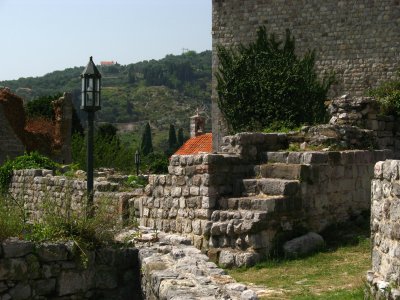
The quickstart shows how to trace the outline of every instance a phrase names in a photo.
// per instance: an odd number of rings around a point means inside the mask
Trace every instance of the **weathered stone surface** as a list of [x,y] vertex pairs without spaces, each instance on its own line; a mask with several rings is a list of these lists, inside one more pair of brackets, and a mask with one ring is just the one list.
[[234,266],[235,266],[235,256],[231,251],[227,250],[223,250],[220,252],[219,259],[219,265],[226,268],[230,268]]
[[312,232],[307,233],[307,234],[289,241],[284,244],[283,248],[285,256],[290,257],[296,257],[308,254],[322,248],[324,244],[323,238],[319,234]]
[[8,292],[12,298],[13,299],[17,300],[21,300],[30,299],[31,297],[31,288],[29,284],[25,283],[19,283]]
[[56,289],[56,279],[52,278],[47,278],[49,279],[44,279],[36,281],[34,287],[35,293],[38,295],[48,295],[54,293]]
[[14,238],[6,240],[2,243],[3,253],[4,251],[4,257],[9,258],[21,257],[33,252],[34,250],[34,244],[31,242]]
[[94,273],[87,271],[82,272],[72,271],[63,271],[60,275],[57,286],[58,293],[60,296],[71,295],[69,294],[79,293],[89,289],[94,286]]
[[37,253],[40,259],[46,262],[65,260],[67,260],[69,252],[67,247],[65,244],[49,243],[45,243],[40,245],[37,247]]
[[[142,264],[142,288],[144,299],[180,299],[184,300],[189,299],[240,299],[244,291],[249,291],[245,285],[237,283],[221,269],[216,266],[216,264],[208,261],[208,257],[204,255],[197,249],[190,245],[173,245],[167,241],[174,240],[173,235],[169,235],[162,233],[160,239],[164,245],[168,244],[169,247],[163,248],[162,255],[159,250],[161,246],[157,243],[151,246],[144,244],[139,246],[139,253]],[[243,295],[254,295],[257,295],[254,292]],[[255,298],[242,298],[245,299],[259,299],[255,296]]]

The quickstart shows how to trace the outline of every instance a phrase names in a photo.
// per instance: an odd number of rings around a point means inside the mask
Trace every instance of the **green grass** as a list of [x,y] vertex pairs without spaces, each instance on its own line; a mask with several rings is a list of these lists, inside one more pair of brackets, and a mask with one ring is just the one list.
[[[356,230],[353,235],[344,235],[341,229],[336,228],[334,234],[324,236],[328,242],[326,250],[308,257],[291,260],[276,260],[263,262],[251,268],[243,268],[226,271],[238,281],[255,286],[260,289],[260,299],[294,299],[298,300],[319,299],[363,299],[363,279],[367,270],[371,268],[370,251],[370,242],[368,229]],[[346,232],[352,232],[351,228]]]

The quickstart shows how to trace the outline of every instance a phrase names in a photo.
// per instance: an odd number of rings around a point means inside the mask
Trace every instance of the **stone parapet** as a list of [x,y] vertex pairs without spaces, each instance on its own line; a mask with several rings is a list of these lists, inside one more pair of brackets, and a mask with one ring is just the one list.
[[[53,170],[31,169],[25,170],[14,170],[9,189],[10,194],[13,199],[24,206],[25,212],[29,219],[33,220],[37,220],[41,218],[41,214],[46,208],[54,213],[58,212],[65,216],[68,212],[72,212],[79,216],[83,216],[86,208],[87,190],[86,181],[82,179],[75,179],[62,176],[55,176]],[[119,220],[125,221],[128,218],[126,212],[128,208],[126,204],[126,199],[138,193],[131,190],[132,195],[126,192],[120,192],[118,183],[107,181],[106,177],[100,177],[95,180],[94,187],[94,199],[95,205],[101,203],[103,209],[105,209],[112,215],[119,216]]]

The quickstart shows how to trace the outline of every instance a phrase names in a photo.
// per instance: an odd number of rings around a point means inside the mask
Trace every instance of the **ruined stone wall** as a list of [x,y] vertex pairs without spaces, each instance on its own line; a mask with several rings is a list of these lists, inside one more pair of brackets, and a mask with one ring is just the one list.
[[330,225],[347,221],[358,217],[370,208],[370,181],[372,177],[374,163],[391,156],[391,152],[387,150],[322,151],[304,152],[268,151],[268,148],[278,150],[279,146],[286,143],[284,135],[252,133],[243,133],[225,138],[224,154],[209,154],[190,156],[172,156],[168,174],[151,176],[144,196],[129,200],[131,214],[136,216],[142,225],[162,231],[182,234],[190,237],[196,247],[204,250],[220,264],[228,267],[233,265],[240,266],[252,264],[273,250],[275,237],[282,232],[294,233],[299,228],[320,232]]
[[27,120],[24,109],[22,98],[14,94],[7,88],[1,88],[0,93],[0,164],[8,157],[12,158],[23,154],[24,150],[29,151],[36,151],[61,163],[70,163],[72,159],[71,156],[71,137],[72,115],[72,108],[71,95],[67,92],[57,100],[53,102],[53,106],[55,115],[55,121],[39,117]]
[[351,97],[345,94],[344,96],[334,99],[328,107],[328,111],[331,117],[329,124],[342,126],[345,125],[355,126],[371,130],[375,140],[377,149],[390,149],[396,155],[396,159],[400,154],[400,122],[394,115],[381,115],[377,100],[371,97]]
[[214,210],[219,206],[218,198],[232,194],[236,188],[236,181],[254,173],[252,166],[244,164],[237,156],[211,154],[201,154],[197,155],[176,155],[171,158],[168,175],[150,175],[149,184],[145,189],[146,195],[136,199],[130,204],[135,207],[136,215],[140,220],[141,225],[167,232],[174,232],[193,236],[195,246],[201,249],[203,242],[203,235],[209,235],[212,223],[210,218]]
[[371,226],[372,250],[372,270],[368,272],[367,279],[375,299],[397,299],[400,295],[400,262],[399,258],[400,244],[400,180],[399,171],[400,161],[396,160],[379,161],[375,166],[374,177],[372,181]]
[[85,268],[81,261],[80,252],[76,251],[74,242],[64,243],[48,243],[36,244],[31,242],[15,239],[9,239],[0,243],[0,298],[5,299],[129,299],[141,299],[140,280],[140,269],[138,259],[138,250],[133,248],[102,248],[86,252],[88,263]]
[[11,127],[8,123],[8,121],[4,113],[3,107],[0,103],[0,166],[8,157],[11,159],[15,157],[23,154],[25,149],[23,144],[20,139],[16,136]]
[[[290,1],[274,0],[270,1],[262,0],[213,0],[213,16],[212,27],[213,49],[213,73],[217,72],[218,64],[216,49],[217,45],[231,46],[241,43],[246,44],[254,40],[256,36],[256,29],[261,25],[265,25],[268,33],[274,33],[279,36],[283,35],[286,29],[290,29],[296,40],[296,48],[299,54],[303,54],[308,49],[315,49],[317,56],[317,69],[321,74],[332,69],[336,72],[338,83],[331,91],[331,95],[339,95],[343,93],[348,93],[361,96],[366,89],[376,86],[383,81],[394,78],[396,72],[400,66],[399,54],[400,44],[400,37],[398,30],[400,23],[400,3],[395,0],[372,1],[368,0],[356,1],[340,1],[332,0],[324,1],[312,0]],[[222,137],[227,134],[225,125],[216,103],[217,95],[215,91],[216,81],[214,75],[212,100],[214,149],[217,150]]]
[[[66,216],[69,213],[74,213],[79,216],[85,213],[87,194],[86,181],[82,179],[74,179],[63,176],[54,176],[52,170],[31,169],[29,170],[15,170],[12,179],[9,190],[11,196],[20,203],[23,203],[25,210],[30,219],[35,220],[39,219],[43,210],[46,209],[59,213]],[[120,183],[114,181],[112,176],[108,179],[104,177],[99,177],[95,179],[94,186],[94,198],[95,204],[101,205],[110,215],[114,216],[117,222],[123,222],[127,221],[128,200],[138,194],[142,194],[142,189],[134,190],[130,192],[126,192],[120,191]]]
[[[347,151],[333,151],[325,152],[321,151],[305,152],[271,152],[267,154],[267,159],[270,163],[291,165],[294,171],[294,165],[300,164],[301,168],[299,177],[300,181],[300,186],[299,191],[301,202],[301,210],[298,211],[304,213],[304,225],[313,231],[320,232],[328,226],[333,224],[345,222],[358,217],[364,212],[370,210],[371,180],[373,178],[374,166],[376,162],[389,158],[393,155],[390,151],[380,150],[371,151],[365,150],[349,150]],[[293,224],[293,221],[289,220],[287,221]]]

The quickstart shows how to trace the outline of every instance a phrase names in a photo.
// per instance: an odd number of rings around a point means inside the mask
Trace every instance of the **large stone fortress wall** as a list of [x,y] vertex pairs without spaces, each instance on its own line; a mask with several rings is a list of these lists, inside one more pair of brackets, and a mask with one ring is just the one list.
[[[340,0],[299,0],[295,1],[275,0],[213,0],[213,22],[212,26],[213,48],[213,73],[215,73],[218,65],[216,49],[218,44],[229,46],[245,43],[255,40],[256,29],[261,25],[265,25],[268,32],[282,36],[288,27],[296,39],[296,47],[301,55],[308,49],[315,49],[317,53],[317,69],[322,73],[331,69],[335,70],[339,82],[332,90],[332,94],[349,93],[355,95],[360,95],[367,89],[376,85],[385,80],[394,78],[396,71],[400,66],[400,1],[396,0]],[[219,132],[224,128],[216,102],[215,83],[215,77],[213,83],[213,121],[214,149],[217,149],[217,141],[227,134]]]

